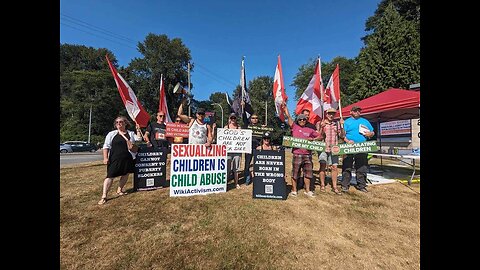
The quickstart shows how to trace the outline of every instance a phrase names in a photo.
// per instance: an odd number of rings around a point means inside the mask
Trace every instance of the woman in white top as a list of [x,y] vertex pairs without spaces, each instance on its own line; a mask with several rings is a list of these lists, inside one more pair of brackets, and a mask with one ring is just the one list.
[[116,129],[108,133],[105,139],[105,142],[103,146],[103,163],[107,165],[107,175],[103,184],[103,191],[101,199],[98,204],[102,205],[106,203],[108,192],[112,184],[114,178],[120,176],[117,191],[117,195],[122,195],[126,194],[123,190],[128,178],[129,174],[134,172],[134,161],[138,147],[134,145],[135,141],[141,141],[142,137],[139,124],[136,125],[137,134],[127,129],[130,125],[130,123],[125,116],[120,116],[115,119],[114,125]]

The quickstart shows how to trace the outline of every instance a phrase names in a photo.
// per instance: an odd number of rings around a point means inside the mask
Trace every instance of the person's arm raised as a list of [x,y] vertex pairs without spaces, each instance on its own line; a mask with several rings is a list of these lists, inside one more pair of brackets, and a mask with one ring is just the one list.
[[183,102],[185,98],[183,98],[178,110],[177,115],[178,116],[179,116],[182,121],[186,123],[190,123],[190,120],[188,116],[183,114],[183,106],[184,102]]

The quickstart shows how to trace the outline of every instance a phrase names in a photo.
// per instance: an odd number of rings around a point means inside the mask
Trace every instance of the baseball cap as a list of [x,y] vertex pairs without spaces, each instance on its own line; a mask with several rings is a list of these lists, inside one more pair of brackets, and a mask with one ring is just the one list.
[[266,131],[268,132],[266,132],[263,134],[263,138],[271,138],[271,136],[270,132]]
[[330,108],[325,111],[328,113],[336,113],[337,111],[337,110],[333,108]]
[[307,119],[306,115],[302,114],[300,114],[297,116],[297,120],[306,119]]
[[229,117],[229,118],[233,117],[237,117],[238,116],[234,113],[231,113]]

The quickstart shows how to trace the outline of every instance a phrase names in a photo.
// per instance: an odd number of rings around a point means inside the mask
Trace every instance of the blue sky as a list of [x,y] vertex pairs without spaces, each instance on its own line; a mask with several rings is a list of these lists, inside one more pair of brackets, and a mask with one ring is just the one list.
[[278,53],[280,54],[286,91],[289,98],[288,105],[291,112],[295,109],[294,89],[291,85],[299,67],[320,55],[322,61],[330,62],[336,55],[351,58],[357,56],[363,44],[361,38],[367,33],[364,31],[367,18],[373,15],[380,0],[298,0],[294,1],[252,0],[237,1],[221,0],[191,1],[175,0],[171,1],[123,0],[60,0],[60,42],[109,49],[116,55],[120,66],[127,66],[134,57],[143,57],[136,49],[137,42],[143,42],[148,33],[165,34],[170,38],[180,38],[190,50],[195,68],[191,74],[192,92],[197,100],[207,100],[211,93],[219,91],[231,94],[240,80],[240,71],[241,59],[244,55],[247,81],[259,76],[274,76]]

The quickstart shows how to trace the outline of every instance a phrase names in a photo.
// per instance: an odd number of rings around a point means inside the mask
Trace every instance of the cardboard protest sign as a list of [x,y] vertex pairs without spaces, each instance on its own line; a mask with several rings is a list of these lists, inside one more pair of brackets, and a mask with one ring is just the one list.
[[251,150],[252,142],[252,130],[246,129],[231,129],[217,128],[217,145],[226,145],[228,153],[251,153],[252,149]]

